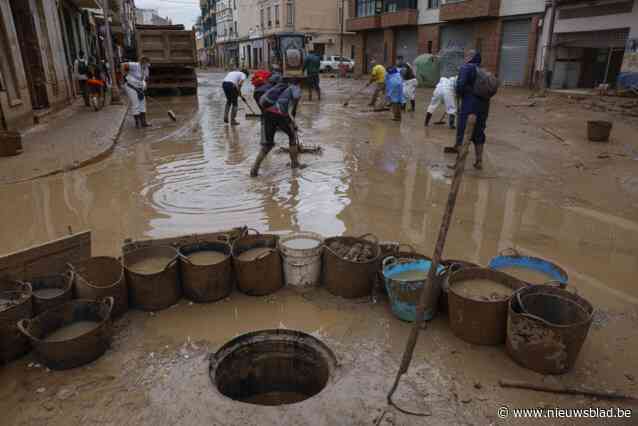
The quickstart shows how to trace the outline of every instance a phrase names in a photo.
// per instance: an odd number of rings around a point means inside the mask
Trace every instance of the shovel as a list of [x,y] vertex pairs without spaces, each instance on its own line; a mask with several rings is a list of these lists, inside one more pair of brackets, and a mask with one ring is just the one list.
[[[174,122],[178,121],[177,120],[175,113],[170,109],[167,109],[166,112],[170,119]],[[162,103],[155,99],[145,94],[144,96],[149,99],[153,101],[159,105],[164,109],[166,108]]]
[[260,118],[261,116],[261,114],[257,114],[244,97],[242,96],[241,98],[251,112],[250,113],[246,113],[246,117],[247,119],[252,118]]

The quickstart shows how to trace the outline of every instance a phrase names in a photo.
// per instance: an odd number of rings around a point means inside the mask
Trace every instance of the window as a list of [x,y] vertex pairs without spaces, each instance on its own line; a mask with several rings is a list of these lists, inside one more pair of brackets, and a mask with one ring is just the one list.
[[428,0],[428,9],[435,9],[439,8],[440,4],[440,0]]
[[294,7],[292,3],[288,3],[287,6],[287,25],[292,26],[294,25]]
[[233,8],[236,9],[237,9],[237,5],[236,0],[233,0]]
[[359,17],[371,16],[375,15],[376,11],[376,6],[377,0],[358,0],[357,5],[356,16]]
[[279,5],[275,5],[274,8],[274,15],[275,25],[278,27],[280,23],[279,18]]
[[238,24],[235,20],[234,25],[234,31],[236,37],[238,34]]
[[432,40],[429,40],[427,44],[427,50],[429,54],[432,54],[433,44]]
[[264,9],[261,9],[260,14],[261,29],[265,28],[264,13]]
[[272,20],[271,11],[271,7],[268,7],[267,10],[267,15],[268,27],[272,27]]
[[350,55],[353,60],[355,59],[355,46],[353,45],[351,45],[351,55]]

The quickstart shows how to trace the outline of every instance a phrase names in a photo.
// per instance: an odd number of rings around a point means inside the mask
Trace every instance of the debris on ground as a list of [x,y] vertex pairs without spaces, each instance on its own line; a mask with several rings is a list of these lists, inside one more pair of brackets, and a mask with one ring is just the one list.
[[342,259],[355,262],[367,262],[375,258],[375,254],[374,245],[357,242],[352,245],[349,245],[340,241],[333,241],[328,245],[332,252]]

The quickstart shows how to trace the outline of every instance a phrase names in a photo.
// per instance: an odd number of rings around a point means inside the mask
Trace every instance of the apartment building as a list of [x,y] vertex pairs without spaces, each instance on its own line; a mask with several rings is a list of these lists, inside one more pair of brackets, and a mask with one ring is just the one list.
[[217,32],[216,13],[216,6],[217,0],[200,0],[201,17],[200,28],[201,36],[203,44],[203,49],[200,53],[200,58],[202,65],[209,66],[207,65],[218,66],[218,57],[216,43]]
[[437,53],[444,49],[454,49],[477,48],[481,50],[485,67],[496,74],[507,84],[523,85],[532,82],[534,60],[537,51],[538,33],[545,9],[545,0],[356,0],[350,5],[352,18],[348,20],[347,29],[358,33],[360,53],[366,59],[359,64],[358,71],[367,73],[371,56],[386,64],[394,64],[399,56],[410,63],[422,53]]
[[[595,1],[573,0],[554,0],[555,7],[548,7],[545,16],[546,25],[542,35],[541,45],[547,50],[537,57],[537,71],[546,70],[547,85],[556,89],[592,88],[602,84],[625,87],[638,86],[638,0],[605,0]],[[553,34],[550,33],[553,20]]]
[[216,32],[216,40],[217,52],[219,60],[218,65],[226,68],[239,65],[238,24],[238,4],[242,0],[218,0],[215,6]]

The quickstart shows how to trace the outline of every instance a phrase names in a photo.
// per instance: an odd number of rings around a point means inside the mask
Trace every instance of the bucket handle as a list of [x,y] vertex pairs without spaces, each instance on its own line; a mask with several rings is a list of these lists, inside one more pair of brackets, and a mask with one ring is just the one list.
[[32,320],[28,319],[24,318],[26,319],[22,319],[17,322],[17,327],[21,333],[27,337],[28,338],[36,341],[40,341],[41,340],[37,338],[31,334],[28,330],[29,327]]
[[177,255],[180,260],[192,266],[193,265],[189,258],[188,257],[183,255],[180,250],[180,252],[178,252],[178,255]]
[[178,259],[180,255],[179,253],[165,266],[166,267],[162,270],[165,271],[174,266],[178,261]]
[[114,305],[115,302],[114,297],[110,296],[106,297],[99,302],[101,305],[105,307],[106,311],[106,319],[109,319],[111,315]]
[[504,256],[521,257],[521,255],[519,251],[515,248],[514,247],[510,247],[499,252],[499,256]]
[[397,258],[393,256],[388,256],[390,257],[386,257],[382,262],[382,269],[384,269],[387,267],[393,266],[398,264],[399,263]]
[[250,235],[250,231],[252,231],[258,236],[262,234],[257,230],[253,228],[246,228],[245,236],[246,235]]
[[[525,307],[520,296],[522,290],[530,287],[523,287],[515,292],[518,304],[521,310],[520,315],[539,321],[546,325],[551,326],[556,326],[561,327],[560,325],[555,324],[551,323],[543,318],[528,312]],[[585,321],[577,323],[567,325],[569,326],[573,326],[581,324],[587,322]],[[565,300],[567,299],[561,298]],[[568,326],[561,326],[566,327]]]
[[74,269],[72,268],[67,270],[63,273],[63,275],[71,284],[71,286],[72,288],[75,282],[75,277],[76,273]]
[[405,243],[401,243],[398,245],[398,249],[399,253],[401,251],[401,247],[405,247],[408,248],[408,253],[414,254],[416,251],[412,245]]
[[264,259],[266,257],[272,254],[275,251],[267,251],[269,252],[265,252],[255,258],[255,261]]
[[358,237],[358,239],[372,239],[372,242],[376,245],[378,246],[379,241],[377,237],[373,234],[371,233],[367,233]]

